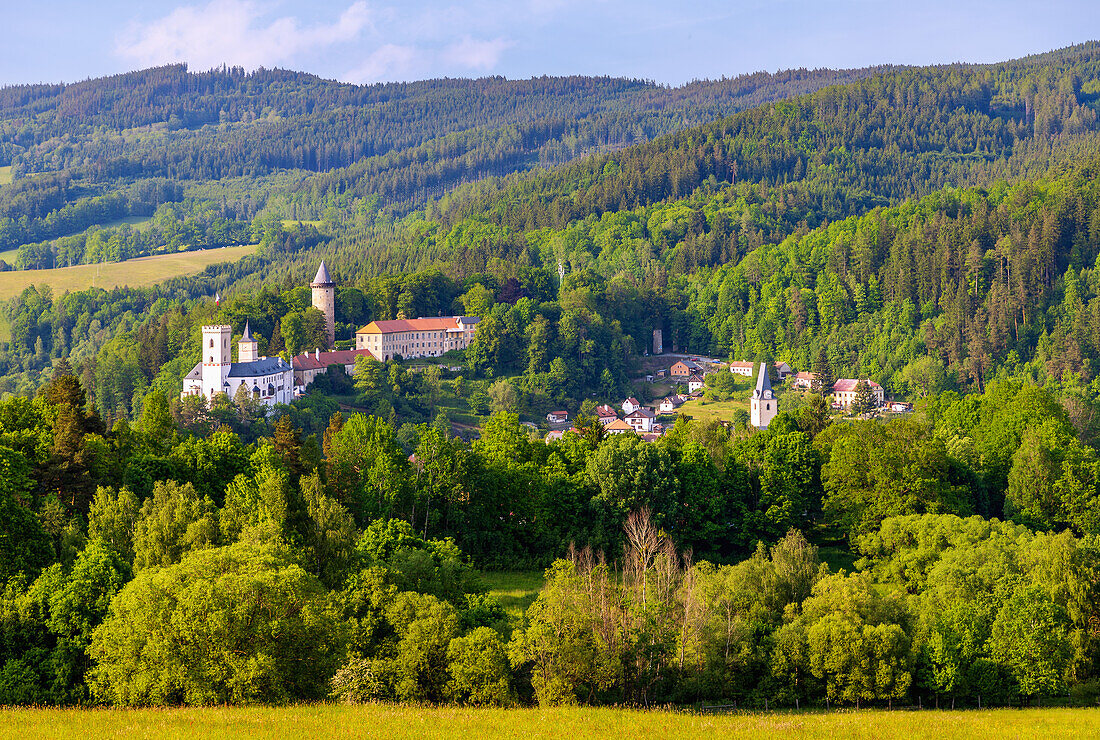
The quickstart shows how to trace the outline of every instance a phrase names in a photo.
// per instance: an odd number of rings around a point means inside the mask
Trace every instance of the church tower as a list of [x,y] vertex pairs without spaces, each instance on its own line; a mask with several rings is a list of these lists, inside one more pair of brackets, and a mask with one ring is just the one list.
[[243,335],[239,341],[238,346],[238,362],[243,363],[253,362],[259,359],[258,352],[258,342],[251,336],[249,323],[246,319],[246,324]]
[[202,329],[203,338],[202,343],[202,393],[210,402],[217,393],[227,392],[226,380],[231,367],[231,339],[232,327],[227,325],[204,325]]
[[762,429],[767,427],[770,422],[777,414],[777,402],[771,386],[767,363],[760,363],[757,383],[751,397],[751,426]]
[[334,296],[335,284],[331,279],[324,261],[321,261],[319,268],[313,281],[310,286],[312,290],[312,305],[325,315],[328,340],[329,347],[333,346],[335,330],[335,301]]

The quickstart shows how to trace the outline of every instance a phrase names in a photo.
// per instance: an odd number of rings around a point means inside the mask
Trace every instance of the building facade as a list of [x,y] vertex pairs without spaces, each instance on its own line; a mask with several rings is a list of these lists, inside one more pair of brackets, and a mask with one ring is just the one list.
[[[854,401],[856,397],[856,389],[859,379],[840,379],[835,382],[832,389],[833,403],[845,408],[849,407]],[[868,379],[866,381],[872,392],[876,407],[881,407],[884,403],[884,389],[874,381]]]
[[479,319],[475,317],[461,316],[373,321],[356,332],[356,350],[366,350],[376,359],[383,362],[391,360],[398,355],[404,358],[439,356],[451,350],[465,349],[473,339]]
[[362,356],[372,356],[364,350],[343,350],[324,352],[315,349],[312,353],[308,352],[293,357],[292,362],[295,384],[303,388],[309,385],[318,375],[326,373],[330,365],[342,365],[347,375],[354,375],[356,360]]

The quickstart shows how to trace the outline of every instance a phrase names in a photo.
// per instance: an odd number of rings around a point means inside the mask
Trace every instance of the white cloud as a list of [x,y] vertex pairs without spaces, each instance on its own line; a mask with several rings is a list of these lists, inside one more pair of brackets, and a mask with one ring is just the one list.
[[448,46],[443,53],[444,60],[452,64],[479,71],[489,71],[496,66],[503,52],[514,44],[505,38],[497,38],[489,40],[478,40],[466,35],[459,41]]
[[376,50],[358,67],[341,76],[342,81],[360,84],[403,78],[407,78],[409,72],[414,66],[419,57],[417,50],[413,47],[393,44],[386,44]]
[[207,6],[182,6],[156,21],[132,24],[116,41],[115,54],[144,66],[149,66],[175,62],[187,62],[192,69],[203,70],[226,63],[251,69],[285,63],[300,53],[355,40],[363,29],[370,26],[371,14],[366,2],[359,0],[348,7],[334,23],[302,27],[295,17],[282,17],[263,23],[264,9],[252,0],[212,0]]

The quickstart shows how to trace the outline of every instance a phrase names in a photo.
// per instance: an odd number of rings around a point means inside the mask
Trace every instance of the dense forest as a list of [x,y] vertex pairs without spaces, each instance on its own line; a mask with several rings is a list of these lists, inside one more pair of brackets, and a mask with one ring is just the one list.
[[[672,88],[611,78],[441,80],[357,88],[281,70],[163,68],[82,83],[0,89],[0,162],[13,176],[0,190],[0,268],[36,269],[248,242],[260,245],[253,256],[148,288],[55,292],[30,286],[3,308],[8,338],[0,347],[0,704],[203,704],[327,699],[508,704],[726,702],[755,707],[950,702],[972,707],[1049,699],[1096,702],[1100,511],[1100,43],[999,64],[762,74]],[[322,257],[336,278],[337,339],[372,320],[463,313],[481,318],[473,344],[428,369],[361,360],[352,376],[333,372],[292,404],[269,410],[247,397],[179,400],[181,378],[198,361],[203,323],[249,324],[263,354],[291,356],[326,341],[307,286]],[[604,434],[591,411],[649,387],[635,382],[654,329],[663,329],[667,348],[871,379],[917,406],[905,419],[835,419],[821,394],[780,393],[780,414],[766,430],[680,418],[657,442]],[[546,569],[546,586],[524,615],[509,614],[478,579],[477,569]],[[556,407],[574,410],[577,432],[547,445],[525,426]],[[727,392],[729,372],[706,393]]]

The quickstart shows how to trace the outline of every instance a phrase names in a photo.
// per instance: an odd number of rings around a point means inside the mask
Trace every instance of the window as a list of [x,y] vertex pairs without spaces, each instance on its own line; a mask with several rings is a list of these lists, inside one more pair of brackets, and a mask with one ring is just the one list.
[[770,403],[768,404],[766,404],[766,410],[770,410]]
[[214,344],[214,340],[211,338],[209,341],[209,347],[212,348],[213,348]]

